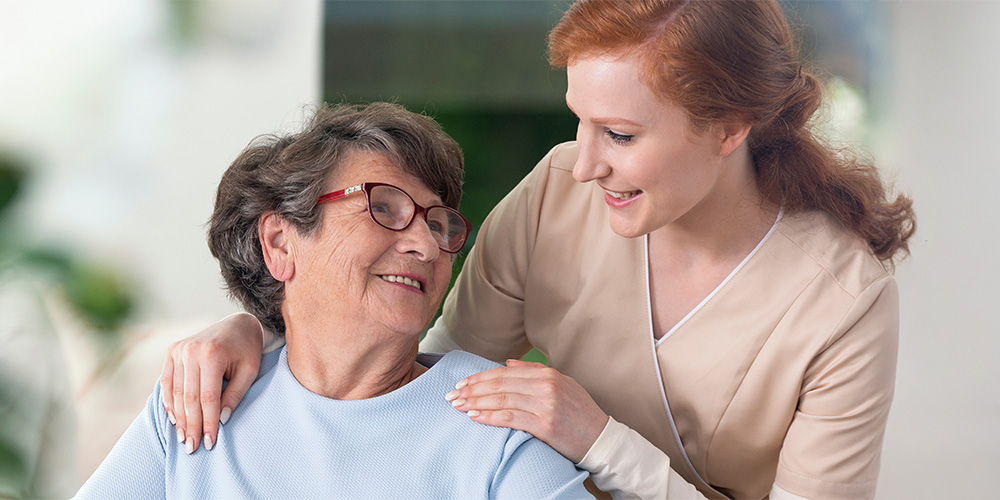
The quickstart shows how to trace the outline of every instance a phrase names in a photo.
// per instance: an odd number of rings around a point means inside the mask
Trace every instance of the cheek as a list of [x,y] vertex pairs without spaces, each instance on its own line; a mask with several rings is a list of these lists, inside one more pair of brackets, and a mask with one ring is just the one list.
[[434,298],[439,302],[442,299],[451,279],[453,262],[450,256],[443,254],[435,264],[434,273],[435,273],[434,277],[436,286],[435,295],[438,296]]
[[353,281],[358,270],[364,271],[367,275],[367,269],[380,255],[375,246],[376,240],[362,231],[357,225],[353,227],[342,227],[335,231],[324,232],[322,236],[316,238],[311,249],[315,267],[327,274],[347,274],[347,279]]

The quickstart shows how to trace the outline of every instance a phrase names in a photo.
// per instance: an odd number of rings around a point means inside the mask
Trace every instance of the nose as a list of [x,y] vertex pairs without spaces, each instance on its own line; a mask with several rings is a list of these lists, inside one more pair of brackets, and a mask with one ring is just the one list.
[[430,229],[427,224],[424,214],[416,214],[408,227],[403,230],[398,232],[399,238],[396,246],[398,251],[414,255],[419,260],[423,262],[433,262],[442,252]]
[[577,160],[572,171],[573,176],[576,181],[583,183],[598,179],[605,177],[610,173],[610,169],[600,154],[599,145],[593,136],[593,132],[589,131],[582,122],[578,125],[577,134],[577,142],[579,153]]

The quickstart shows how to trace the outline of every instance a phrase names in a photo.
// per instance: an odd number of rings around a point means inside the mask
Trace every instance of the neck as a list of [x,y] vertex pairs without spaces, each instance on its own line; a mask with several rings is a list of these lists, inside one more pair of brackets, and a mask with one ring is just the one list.
[[669,252],[680,259],[693,263],[731,260],[735,258],[741,259],[755,247],[772,226],[780,208],[766,201],[759,189],[748,155],[732,155],[731,162],[715,187],[706,197],[680,218],[669,224],[649,233],[650,245]]
[[371,332],[354,331],[337,326],[311,327],[293,322],[286,314],[287,356],[290,370],[299,383],[312,392],[331,399],[346,400],[366,399],[382,395],[397,389],[408,383],[424,372],[426,368],[416,362],[418,342],[416,337],[393,340]]

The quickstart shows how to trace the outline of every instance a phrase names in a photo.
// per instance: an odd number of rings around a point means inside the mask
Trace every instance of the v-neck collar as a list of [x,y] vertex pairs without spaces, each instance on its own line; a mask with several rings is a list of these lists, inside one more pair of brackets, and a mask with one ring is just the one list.
[[694,315],[706,305],[753,257],[775,231],[783,217],[783,207],[780,208],[775,221],[768,231],[753,249],[726,277],[720,284],[659,339],[655,339],[655,333],[652,326],[653,305],[651,301],[651,291],[652,277],[650,276],[651,268],[649,264],[649,234],[644,235],[644,257],[647,287],[646,294],[650,328],[649,332],[653,339],[654,347],[657,347],[688,321]]

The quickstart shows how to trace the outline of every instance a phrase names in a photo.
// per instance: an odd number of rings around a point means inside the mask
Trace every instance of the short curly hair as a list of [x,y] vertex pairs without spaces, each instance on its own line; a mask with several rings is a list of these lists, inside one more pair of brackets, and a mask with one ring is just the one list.
[[219,184],[214,210],[209,222],[208,242],[212,255],[218,260],[229,294],[259,319],[264,327],[280,335],[284,335],[285,323],[280,310],[284,295],[284,284],[272,277],[264,261],[258,233],[258,222],[265,213],[274,212],[288,221],[303,234],[310,234],[319,227],[320,213],[315,201],[323,192],[330,177],[340,168],[350,152],[374,152],[383,154],[402,170],[416,177],[440,197],[445,205],[457,209],[461,198],[464,159],[458,144],[430,117],[408,111],[400,105],[382,102],[365,105],[322,105],[301,132],[285,135],[265,135],[254,139],[225,172]]

